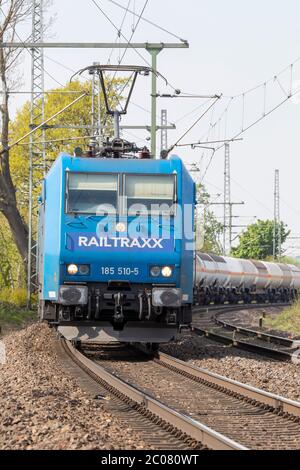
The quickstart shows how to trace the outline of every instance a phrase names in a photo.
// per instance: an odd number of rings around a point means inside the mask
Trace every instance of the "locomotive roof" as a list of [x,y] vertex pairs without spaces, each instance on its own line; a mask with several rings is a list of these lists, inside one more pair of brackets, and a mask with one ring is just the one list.
[[145,159],[128,159],[96,158],[76,157],[63,153],[56,160],[48,174],[58,170],[60,168],[64,171],[112,172],[150,173],[164,173],[168,174],[173,173],[177,173],[183,171],[187,171],[182,161],[178,156],[174,155],[167,160]]

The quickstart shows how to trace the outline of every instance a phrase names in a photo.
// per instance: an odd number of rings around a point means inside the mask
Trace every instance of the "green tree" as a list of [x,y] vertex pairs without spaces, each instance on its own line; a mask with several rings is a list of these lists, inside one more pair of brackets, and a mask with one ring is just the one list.
[[[200,217],[196,224],[200,224],[197,229],[198,234],[200,231],[200,237],[202,240],[202,246],[201,251],[206,252],[211,252],[217,254],[222,254],[222,247],[220,239],[223,232],[223,226],[217,219],[214,213],[211,209],[211,197],[203,185],[199,184],[197,187],[197,192],[198,214],[200,213]],[[203,232],[203,236],[201,236],[201,230]]]
[[[72,154],[74,148],[78,146],[86,148],[89,141],[87,137],[91,135],[91,130],[86,128],[67,128],[59,129],[51,128],[52,125],[77,126],[87,126],[91,125],[92,96],[89,94],[80,101],[49,123],[50,128],[46,131],[46,153],[47,165],[48,169],[62,151]],[[17,194],[18,205],[23,208],[23,215],[26,219],[26,213],[28,201],[28,191],[29,169],[28,161],[29,157],[29,138],[11,150],[10,164],[13,181],[16,188]],[[65,86],[53,90],[45,96],[45,119],[50,117],[73,101],[76,97],[85,92],[87,93],[91,91],[91,81],[82,82],[74,81]],[[10,127],[10,135],[11,141],[16,141],[27,133],[29,129],[30,115],[30,104],[28,101],[17,113],[15,118]],[[109,101],[112,108],[117,102],[118,95],[122,88],[124,83],[124,79],[116,79],[112,82],[108,81],[107,87],[110,91],[109,96]],[[37,194],[41,191],[38,182],[42,179],[41,160],[36,159],[35,163],[34,180]],[[101,121],[106,123],[103,127],[103,135],[110,136],[113,130],[111,117],[106,117],[104,106],[101,117]],[[82,140],[68,140],[71,139],[76,139],[82,137]],[[39,133],[38,138],[42,137]]]
[[[0,247],[1,257],[0,278],[0,287],[19,286],[25,282],[25,271],[27,255],[28,235],[27,223],[28,217],[29,155],[29,138],[5,153],[0,161],[3,168],[9,169],[10,187],[10,194],[12,194],[11,206],[19,215],[13,219],[10,213],[8,218],[5,194],[1,189],[2,179],[3,177],[3,187],[8,188],[4,183],[4,169],[1,174],[1,165],[0,166]],[[74,147],[80,146],[86,149],[91,129],[59,129],[49,128],[46,133],[46,151],[47,167],[49,168],[61,151],[73,154]],[[45,96],[45,118],[50,117],[63,108],[82,93],[91,91],[91,81],[82,82],[74,81],[61,88],[53,90]],[[91,95],[89,94],[76,104],[49,124],[86,126],[91,124]],[[29,132],[30,112],[30,103],[26,102],[18,111],[14,120],[9,123],[9,141],[14,142]],[[125,79],[119,79],[111,80],[108,76],[106,85],[109,90],[109,103],[113,108],[120,99],[119,94],[123,91]],[[40,190],[40,182],[42,178],[42,162],[40,156],[36,155],[34,164],[34,195],[37,201]],[[113,128],[111,118],[106,116],[103,108],[101,118],[103,124],[103,135],[110,136]],[[82,138],[82,140],[67,140],[71,138]],[[23,230],[18,229],[19,224],[22,224]],[[41,138],[41,133],[37,133],[37,137]]]
[[[264,260],[273,255],[273,244],[274,222],[270,220],[259,220],[254,224],[249,225],[246,231],[239,236],[239,245],[235,248],[232,249],[232,255],[239,258],[253,259]],[[280,226],[281,232],[281,238],[282,244],[285,242],[290,232],[285,224],[282,221]],[[276,257],[281,257],[282,253],[279,253],[278,240],[276,246]]]
[[4,216],[0,214],[0,251],[1,255],[0,272],[0,290],[5,287],[9,288],[12,287],[14,288],[23,286],[25,281],[25,277],[22,260],[16,247],[14,241],[10,228]]
[[[17,204],[16,189],[13,183],[11,167],[10,168],[9,129],[10,124],[9,103],[10,91],[18,87],[18,74],[16,70],[16,66],[20,57],[21,49],[9,47],[4,48],[0,48],[0,86],[1,90],[0,103],[0,138],[1,142],[0,165],[0,212],[8,223],[15,243],[23,259],[27,258],[27,247],[28,227],[21,214]],[[28,0],[8,0],[0,2],[1,9],[0,26],[0,42],[14,42],[16,35],[16,28],[29,17],[31,13],[32,2]]]

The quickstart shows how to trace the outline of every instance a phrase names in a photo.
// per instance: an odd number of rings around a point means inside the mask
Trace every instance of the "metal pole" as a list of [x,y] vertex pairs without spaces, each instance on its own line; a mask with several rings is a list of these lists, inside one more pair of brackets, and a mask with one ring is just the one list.
[[233,210],[233,206],[231,202],[230,204],[230,209],[229,226],[229,249],[228,253],[230,256],[232,245],[232,227],[233,229],[232,222],[232,218],[233,216],[232,212]]
[[93,138],[95,135],[95,74],[93,71],[92,78],[92,106],[91,115],[92,113],[91,120],[92,132]]
[[[60,115],[61,114],[72,106],[74,105],[83,98],[89,95],[87,94],[89,93],[83,93],[82,95],[59,111],[46,120],[36,127],[31,131],[27,133],[16,141],[11,144],[8,149],[9,150],[15,146],[17,145],[28,137],[29,137],[44,126],[49,122]],[[4,153],[7,150],[1,150],[0,155]]]
[[[44,82],[44,54],[43,49],[37,47],[36,44],[43,41],[43,0],[32,0],[32,37],[33,45],[31,49],[32,60],[31,65],[31,96],[30,119],[30,129],[35,129],[39,124],[45,120],[45,105]],[[44,143],[46,139],[45,128],[41,128],[41,136],[30,134],[29,159],[29,173],[28,216],[28,248],[27,271],[27,307],[31,309],[31,293],[37,288],[36,269],[35,263],[36,259],[36,245],[33,244],[34,225],[33,202],[33,190],[34,184],[33,180],[34,176],[33,171],[35,164],[40,165],[40,160],[42,157],[42,167],[44,177],[46,172],[46,148]]]
[[224,255],[229,254],[230,246],[230,228],[232,211],[231,208],[231,202],[230,179],[230,147],[227,142],[225,145],[225,153],[224,176],[224,225],[223,230],[224,228],[223,239],[223,247]]
[[164,150],[168,150],[168,140],[167,121],[167,110],[165,109],[164,108],[161,112],[161,154]]
[[134,50],[135,49],[159,49],[157,50],[166,49],[184,49],[189,48],[189,42],[179,43],[132,43],[128,44],[128,42],[120,43],[79,43],[73,42],[69,43],[63,42],[50,43],[38,42],[5,42],[0,44],[0,48],[31,48],[35,47],[40,48],[56,48],[91,49],[95,49],[99,48],[104,49],[126,49],[130,48]]
[[[41,86],[42,99],[42,108],[41,121],[43,122],[45,119],[45,95],[44,91],[45,87],[44,74],[44,51],[41,47],[40,52],[40,67],[42,72],[41,75],[41,81],[42,87]],[[43,176],[45,177],[47,169],[46,166],[46,145],[43,143],[46,139],[46,130],[42,128],[42,140],[41,138],[42,143],[40,144],[42,147],[43,164],[44,168]],[[43,41],[44,32],[43,29],[44,25],[43,20],[44,15],[43,14],[44,4],[44,0],[40,0],[40,35]]]
[[100,78],[99,76],[98,85],[98,137],[98,143],[99,147],[101,146],[102,142],[102,131],[101,112],[101,87]]
[[282,253],[281,251],[282,247],[281,232],[281,228],[280,209],[280,180],[279,171],[278,169],[277,176],[277,186],[278,198],[277,203],[278,205],[277,209],[278,225],[278,245],[279,261]]
[[117,111],[115,111],[114,114],[114,138],[118,139],[119,137],[120,139],[120,113]]
[[148,47],[147,49],[151,56],[152,60],[152,81],[151,104],[151,152],[152,158],[159,158],[156,153],[156,143],[157,121],[157,76],[156,71],[157,73],[157,56],[165,46],[161,45],[158,47]]
[[[37,130],[41,129],[42,137],[40,144],[41,153],[43,158],[43,173],[45,176],[46,170],[46,152],[45,148],[46,138],[45,134],[46,130],[46,124],[78,101],[87,94],[85,93],[72,103],[50,118],[45,121],[44,108],[45,103],[44,96],[44,67],[43,48],[116,48],[123,49],[128,48],[128,43],[43,43],[43,0],[32,0],[32,42],[6,43],[0,43],[0,48],[28,48],[32,50],[32,68],[31,73],[32,77],[31,102],[31,131],[8,147],[9,149],[21,142],[28,137],[30,137],[29,176],[29,223],[28,246],[28,267],[27,271],[28,279],[27,286],[28,290],[27,301],[28,307],[30,307],[31,299],[31,288],[34,278],[32,275],[32,255],[35,248],[32,244],[32,239],[33,231],[32,227],[33,205],[32,201],[33,193],[33,162],[35,154],[34,149],[34,140],[33,135]],[[188,42],[180,43],[143,43],[129,44],[134,49],[144,48],[148,50],[152,56],[153,70],[157,70],[157,55],[164,48],[189,48]],[[152,73],[152,120],[151,124],[152,144],[152,151],[154,158],[156,153],[156,96],[157,92],[156,85],[156,74]],[[98,100],[98,123],[99,141],[101,137],[101,106],[100,87],[99,85]],[[93,87],[92,133],[95,134],[95,107],[94,82]],[[115,116],[115,132],[116,136],[120,136],[120,127],[119,116]],[[40,101],[41,103],[40,112],[38,119],[41,123],[34,119]],[[1,156],[5,150],[1,150],[0,155]]]
[[279,175],[279,171],[277,168],[275,171],[274,194],[274,212],[273,243],[273,258],[274,260],[278,259],[281,255],[281,232],[280,209],[280,188]]
[[[93,137],[98,138],[100,145],[100,138],[99,140],[101,122],[100,109],[100,93],[101,87],[100,78],[99,76],[97,81],[97,75],[95,70],[91,70],[90,73],[92,76],[92,107],[91,114],[92,112],[91,121],[92,133]],[[93,62],[93,66],[101,65],[97,62]]]
[[273,228],[273,259],[275,262],[276,258],[276,223],[277,225],[276,216],[276,170],[275,172],[274,191],[274,209]]
[[29,169],[29,183],[28,206],[28,248],[27,271],[27,308],[30,309],[31,307],[31,284],[32,262],[32,258],[31,254],[32,250],[32,210],[33,176],[33,145],[32,138],[31,136],[30,143]]

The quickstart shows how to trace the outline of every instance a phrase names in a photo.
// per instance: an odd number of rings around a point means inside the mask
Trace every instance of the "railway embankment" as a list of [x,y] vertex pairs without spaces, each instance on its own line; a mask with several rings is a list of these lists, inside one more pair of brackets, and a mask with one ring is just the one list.
[[293,337],[300,337],[300,299],[297,302],[290,306],[286,308],[278,315],[273,316],[266,318],[265,322],[265,326],[269,328],[283,333]]
[[1,345],[0,384],[0,449],[4,450],[77,449],[143,449],[147,447],[135,432],[105,410],[103,404],[104,396],[96,399],[80,387],[75,379],[65,369],[57,354],[56,342],[54,334],[45,324],[33,324],[25,329],[6,335]]
[[10,288],[5,288],[0,290],[0,338],[10,333],[10,332],[19,330],[31,324],[37,320],[37,309],[29,310],[26,308],[27,300],[27,294],[25,289],[17,288],[16,289]]
[[281,361],[250,352],[238,349],[228,345],[219,343],[207,338],[197,336],[191,333],[186,333],[179,338],[178,343],[171,343],[162,347],[161,350],[180,359],[213,372],[223,375],[227,377],[272,393],[281,395],[294,400],[300,401],[300,364],[295,364]]

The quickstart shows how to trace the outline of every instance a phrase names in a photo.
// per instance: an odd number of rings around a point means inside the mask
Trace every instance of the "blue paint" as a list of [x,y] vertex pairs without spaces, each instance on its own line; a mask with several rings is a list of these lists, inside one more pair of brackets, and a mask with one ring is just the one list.
[[[89,214],[66,214],[65,209],[66,179],[68,172],[117,173],[122,180],[124,174],[176,174],[177,188],[177,202],[179,209],[185,204],[192,204],[190,223],[193,230],[193,209],[195,201],[194,184],[188,172],[179,158],[174,156],[167,160],[146,160],[75,158],[62,153],[58,158],[45,178],[44,189],[40,203],[40,217],[39,278],[42,289],[41,300],[57,300],[58,287],[65,282],[107,282],[111,280],[125,279],[132,283],[158,284],[172,284],[182,289],[183,294],[188,296],[191,303],[193,287],[193,251],[187,249],[187,244],[192,244],[185,231],[185,222],[180,210],[176,212],[168,226],[162,216],[140,216],[136,218],[119,215],[106,217]],[[100,238],[99,225],[107,223],[110,228],[121,222],[128,228],[128,238],[132,240],[161,240],[162,250],[158,245],[151,249],[147,244],[142,249],[137,246],[103,246],[79,246],[79,237],[93,237]],[[90,274],[86,276],[69,276],[65,267],[70,263],[90,265]],[[151,266],[174,266],[173,276],[167,279],[162,277],[154,278],[150,275]],[[106,236],[108,245],[114,236],[118,238],[127,237],[127,232],[124,234],[118,233],[112,237],[109,232]],[[109,274],[106,274],[105,268],[110,269]]]
[[169,238],[168,239],[158,238],[145,238],[141,237],[137,238],[131,238],[122,236],[108,237],[98,237],[96,233],[80,232],[66,233],[66,249],[70,251],[86,252],[88,251],[98,253],[107,251],[115,253],[118,252],[135,252],[135,253],[159,251],[170,252],[174,251],[174,240]]

